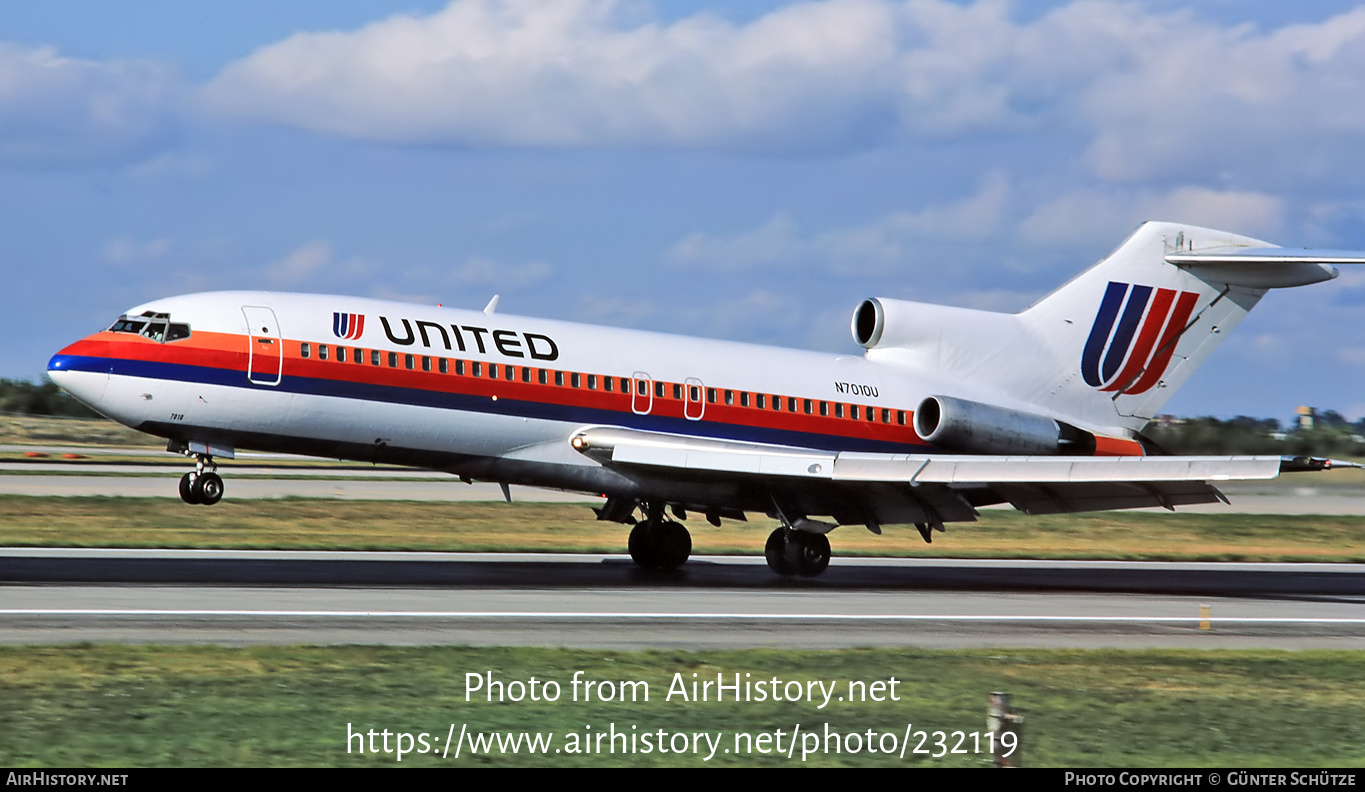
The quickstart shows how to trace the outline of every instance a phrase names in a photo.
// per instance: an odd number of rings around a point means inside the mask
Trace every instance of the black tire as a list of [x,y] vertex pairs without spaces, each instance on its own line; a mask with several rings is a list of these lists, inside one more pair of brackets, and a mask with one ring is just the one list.
[[807,577],[814,577],[824,572],[830,561],[832,551],[826,535],[802,532],[793,532],[788,548],[787,556],[797,574]]
[[678,522],[666,521],[660,525],[654,536],[658,541],[657,568],[669,570],[682,566],[689,558],[692,547],[692,542],[690,534],[684,526]]
[[201,503],[194,491],[195,473],[185,473],[181,478],[179,482],[179,493],[182,500],[188,504],[197,505]]
[[197,477],[193,484],[192,491],[198,497],[198,502],[207,505],[213,505],[220,501],[224,493],[224,482],[218,474],[211,472],[206,472]]
[[628,551],[636,565],[646,568],[652,568],[656,567],[657,543],[652,528],[652,524],[647,521],[641,521],[632,528],[628,541]]
[[770,568],[777,574],[784,576],[790,576],[796,573],[788,558],[789,533],[788,529],[779,527],[770,534],[765,545],[765,557]]

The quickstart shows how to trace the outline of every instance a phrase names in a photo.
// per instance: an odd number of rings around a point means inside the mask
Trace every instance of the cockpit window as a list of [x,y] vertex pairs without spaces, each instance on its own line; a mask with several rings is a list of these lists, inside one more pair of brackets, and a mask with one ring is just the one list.
[[190,337],[191,331],[189,324],[169,322],[169,313],[155,313],[148,311],[137,317],[121,316],[108,328],[109,332],[141,335],[161,343],[171,342]]

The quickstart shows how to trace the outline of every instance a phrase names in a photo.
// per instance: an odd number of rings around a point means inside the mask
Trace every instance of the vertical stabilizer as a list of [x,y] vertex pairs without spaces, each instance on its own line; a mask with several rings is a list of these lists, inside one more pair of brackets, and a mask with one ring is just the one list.
[[920,370],[998,404],[1033,409],[1096,431],[1136,430],[1149,421],[1269,289],[1310,284],[1335,277],[1334,263],[1365,263],[1365,252],[1286,250],[1249,237],[1176,223],[1150,222],[1141,226],[1113,253],[1024,312],[1013,315],[884,300],[866,302],[854,318],[854,335],[873,357]]

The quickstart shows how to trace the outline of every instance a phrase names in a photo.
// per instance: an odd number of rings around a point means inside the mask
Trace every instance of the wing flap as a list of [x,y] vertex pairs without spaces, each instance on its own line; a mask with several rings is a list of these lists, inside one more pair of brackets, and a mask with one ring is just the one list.
[[774,477],[831,479],[838,482],[899,482],[913,484],[976,485],[1014,483],[1054,484],[1106,482],[1216,481],[1275,478],[1280,470],[1279,456],[1101,457],[932,455],[835,452],[714,440],[603,427],[581,430],[572,441],[576,449],[620,465],[634,465]]

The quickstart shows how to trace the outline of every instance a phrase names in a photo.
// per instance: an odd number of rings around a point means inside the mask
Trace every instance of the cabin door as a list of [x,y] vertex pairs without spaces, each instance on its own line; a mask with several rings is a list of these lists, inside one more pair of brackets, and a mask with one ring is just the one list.
[[248,380],[256,384],[274,386],[281,382],[283,357],[282,340],[275,314],[271,308],[262,306],[243,306],[242,310],[247,322],[248,334]]

